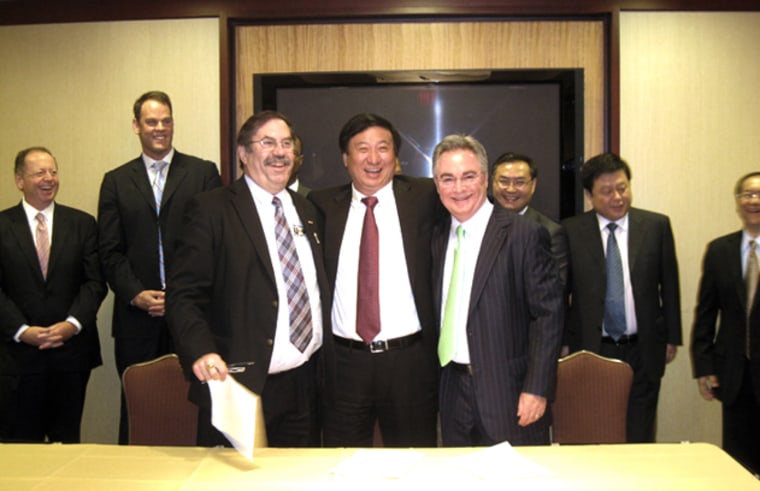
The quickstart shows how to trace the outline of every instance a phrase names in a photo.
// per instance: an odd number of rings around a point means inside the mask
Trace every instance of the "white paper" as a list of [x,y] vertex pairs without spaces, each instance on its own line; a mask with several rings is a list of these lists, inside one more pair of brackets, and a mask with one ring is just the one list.
[[257,396],[235,380],[233,376],[227,376],[225,381],[209,380],[207,384],[210,392],[212,403],[212,415],[211,419],[213,426],[223,433],[238,451],[249,460],[253,462],[257,408]]
[[424,454],[418,451],[410,450],[374,449],[359,449],[350,457],[344,460],[331,471],[334,476],[359,478],[364,480],[369,479],[381,480],[388,479],[401,479],[418,462],[423,458]]
[[451,458],[450,462],[455,466],[479,479],[488,480],[504,480],[506,475],[510,479],[520,479],[552,475],[550,471],[528,459],[519,453],[507,442],[504,442],[473,453]]

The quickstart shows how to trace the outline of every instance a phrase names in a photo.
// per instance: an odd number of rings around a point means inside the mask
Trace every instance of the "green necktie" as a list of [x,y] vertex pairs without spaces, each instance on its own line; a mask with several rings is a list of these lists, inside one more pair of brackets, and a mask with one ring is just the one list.
[[459,225],[456,230],[457,240],[454,255],[450,282],[444,312],[442,326],[438,346],[438,353],[441,366],[445,366],[451,362],[456,351],[456,340],[455,329],[457,314],[457,309],[460,303],[461,286],[462,276],[464,265],[463,253],[461,251],[465,232],[463,226]]

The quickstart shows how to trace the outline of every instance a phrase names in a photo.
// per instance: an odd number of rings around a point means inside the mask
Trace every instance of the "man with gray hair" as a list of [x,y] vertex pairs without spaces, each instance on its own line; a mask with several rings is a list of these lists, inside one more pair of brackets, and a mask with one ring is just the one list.
[[442,439],[445,446],[491,445],[504,441],[517,445],[550,444],[549,419],[545,414],[555,386],[557,356],[559,351],[563,321],[561,288],[552,257],[548,232],[537,223],[492,204],[487,200],[488,160],[483,146],[471,136],[449,135],[436,146],[433,157],[434,180],[442,202],[451,214],[451,219],[434,230],[432,241],[434,292],[441,328],[438,351],[441,366],[440,405]]

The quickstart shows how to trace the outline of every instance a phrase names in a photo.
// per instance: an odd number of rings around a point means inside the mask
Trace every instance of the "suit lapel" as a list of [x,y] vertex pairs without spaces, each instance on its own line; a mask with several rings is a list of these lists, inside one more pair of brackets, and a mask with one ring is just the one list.
[[512,225],[513,215],[495,205],[484,234],[475,268],[469,305],[468,317],[471,315],[484,289],[498,255],[502,249],[504,241],[506,240],[509,228]]
[[130,163],[130,177],[141,196],[142,195],[145,200],[147,205],[155,212],[155,199],[145,165],[141,157],[139,157]]
[[646,240],[647,230],[645,222],[640,215],[635,209],[631,208],[629,212],[628,253],[629,271],[632,278],[636,267],[639,254]]
[[325,211],[326,220],[325,223],[325,242],[328,246],[325,249],[325,260],[326,268],[330,284],[334,285],[337,273],[337,268],[341,246],[351,204],[352,193],[350,184],[337,190],[333,196],[330,209]]
[[54,209],[53,230],[48,266],[48,273],[47,277],[50,278],[57,262],[60,257],[71,232],[71,228],[69,222],[69,216],[66,210],[60,205],[56,204]]
[[[740,231],[730,237],[726,244],[727,249],[722,257],[725,257],[727,262],[725,268],[726,274],[728,274],[728,284],[736,285],[736,294],[741,304],[744,308],[746,313],[747,298],[746,283],[744,279],[744,272],[742,268],[743,260],[742,256],[741,243],[744,233]],[[753,309],[756,307],[753,304]]]
[[411,272],[416,271],[415,237],[417,237],[417,233],[404,233],[404,231],[414,231],[418,230],[417,210],[415,209],[413,201],[414,197],[409,183],[398,179],[394,179],[393,184],[393,189],[399,220],[408,273],[412,290],[415,291],[414,276]]
[[[443,278],[448,241],[451,225],[451,221],[449,218],[433,229],[431,249],[433,264],[432,274],[433,296],[433,306],[442,306],[442,294]],[[439,315],[438,309],[434,314],[437,319]]]
[[606,261],[602,241],[601,233],[599,227],[599,222],[595,212],[591,211],[585,214],[582,224],[583,236],[588,238],[588,246],[587,250],[592,262],[590,270],[599,272],[603,278],[606,270]]
[[31,270],[35,272],[36,277],[42,282],[44,281],[32,234],[26,215],[21,204],[20,204],[9,211],[8,215],[12,224],[12,232],[19,244],[24,257],[28,263]]
[[276,282],[262,225],[257,212],[266,212],[266,210],[257,210],[255,202],[248,188],[244,178],[240,177],[230,188],[232,206],[235,209],[242,226],[249,238],[256,252],[262,260],[261,261],[274,285]]
[[[163,210],[165,205],[171,198],[174,193],[178,188],[187,175],[187,171],[182,154],[175,151],[173,159],[169,167],[167,177],[162,196],[161,210]],[[152,187],[151,189],[151,197],[152,195]]]

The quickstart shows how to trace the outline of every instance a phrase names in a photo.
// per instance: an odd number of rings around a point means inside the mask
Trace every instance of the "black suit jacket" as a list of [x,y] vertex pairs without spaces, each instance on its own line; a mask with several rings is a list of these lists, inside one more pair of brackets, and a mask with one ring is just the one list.
[[[438,330],[434,320],[434,302],[432,296],[430,244],[433,225],[444,216],[445,211],[440,203],[432,179],[418,178],[398,175],[393,178],[393,190],[398,212],[407,267],[411,286],[427,352],[430,356],[423,363],[432,366],[437,364],[436,350]],[[324,218],[325,256],[327,274],[331,291],[335,286],[340,251],[352,197],[352,184],[348,184],[334,188],[312,191],[308,198],[314,202]],[[329,383],[335,370],[333,352],[325,351],[327,374]],[[331,304],[326,310],[331,312]]]
[[[526,427],[518,427],[516,414],[520,392],[525,392],[553,399],[556,382],[556,367],[563,327],[563,303],[561,287],[550,251],[550,240],[547,230],[534,222],[495,205],[481,245],[474,274],[467,320],[468,340],[472,371],[472,382],[481,419],[490,438],[496,441],[508,440],[514,443],[531,442],[531,434],[545,433],[550,418],[544,418]],[[435,230],[432,243],[434,299],[437,305],[436,316],[439,325],[445,257],[451,222],[447,221]]]
[[[680,345],[682,341],[679,281],[675,249],[671,226],[667,216],[631,207],[629,211],[628,259],[643,367],[651,380],[655,381],[662,377],[665,368],[666,344]],[[606,261],[597,216],[593,210],[581,215],[566,219],[563,223],[567,234],[570,254],[569,283],[570,298],[564,343],[569,344],[571,352],[583,349],[600,352],[606,285]]]
[[[208,392],[192,373],[192,364],[204,354],[216,352],[227,362],[255,361],[254,365],[234,378],[254,392],[261,394],[265,384],[274,344],[279,299],[274,270],[255,203],[245,180],[241,178],[229,186],[198,195],[190,201],[167,289],[166,316],[182,364],[191,383],[190,399],[202,405],[208,405]],[[304,233],[310,243],[323,305],[329,303],[329,291],[323,264],[323,245],[320,241],[318,215],[313,205],[299,194],[289,191],[302,222]],[[329,310],[323,307],[323,329],[330,334]],[[331,337],[325,334],[323,346],[331,344]]]
[[[85,371],[102,364],[96,320],[97,311],[106,293],[106,286],[99,264],[96,238],[97,230],[94,218],[84,212],[56,203],[54,210],[52,238],[47,278],[43,279],[30,226],[21,204],[2,212],[0,223],[0,329],[2,337],[0,372],[4,375],[39,373],[47,370],[60,371]],[[45,327],[64,320],[73,315],[82,325],[82,330],[59,348],[44,350],[22,343],[16,343],[12,338],[23,324]]]
[[[130,301],[140,292],[147,289],[162,290],[159,273],[158,232],[154,196],[142,156],[131,161],[105,174],[101,187],[98,210],[99,246],[103,269],[109,284],[115,295],[113,314],[112,332],[115,337],[153,337],[164,324],[164,319],[160,317],[150,317],[145,311],[130,305]],[[175,151],[166,180],[158,223],[161,228],[167,277],[172,265],[186,204],[197,193],[220,186],[221,182],[216,166],[211,162],[198,159]]]
[[523,215],[524,216],[544,226],[549,232],[551,243],[551,253],[555,260],[563,291],[566,287],[567,283],[568,253],[567,236],[563,226],[531,207],[528,207]]
[[[709,244],[705,253],[693,328],[691,346],[694,377],[717,375],[721,388],[721,400],[726,404],[733,404],[742,384],[745,364],[746,304],[747,295],[742,267],[741,247],[742,231],[715,239]],[[756,295],[750,316],[751,334],[751,368],[755,397],[760,401],[760,295]],[[718,315],[721,322],[716,332]]]

